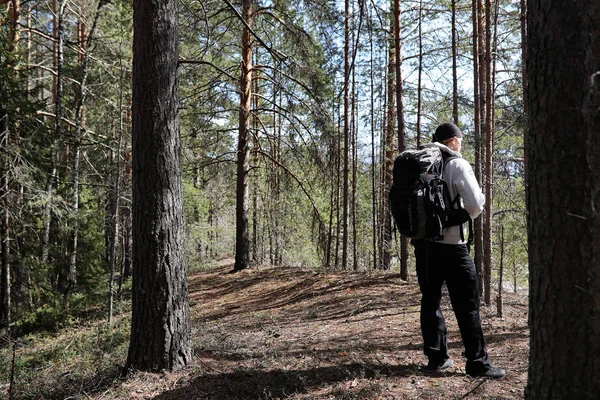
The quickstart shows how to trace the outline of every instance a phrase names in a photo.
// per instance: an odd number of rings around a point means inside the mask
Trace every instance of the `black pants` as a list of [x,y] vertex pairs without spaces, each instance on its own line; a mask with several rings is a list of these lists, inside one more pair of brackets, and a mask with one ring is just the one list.
[[447,333],[445,321],[440,306],[442,294],[442,284],[446,282],[451,302],[459,327],[467,360],[467,372],[488,370],[490,365],[482,330],[479,309],[480,300],[475,265],[470,255],[466,245],[451,245],[421,240],[414,243],[418,280],[422,295],[420,320],[424,344],[424,353],[432,361],[442,361],[448,358],[447,345]]

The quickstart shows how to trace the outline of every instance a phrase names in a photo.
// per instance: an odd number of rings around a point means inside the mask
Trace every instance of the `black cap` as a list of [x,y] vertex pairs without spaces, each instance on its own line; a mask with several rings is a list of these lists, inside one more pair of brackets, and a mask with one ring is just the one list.
[[442,142],[448,139],[455,137],[462,138],[462,132],[457,126],[452,123],[444,123],[437,128],[433,137],[433,142]]

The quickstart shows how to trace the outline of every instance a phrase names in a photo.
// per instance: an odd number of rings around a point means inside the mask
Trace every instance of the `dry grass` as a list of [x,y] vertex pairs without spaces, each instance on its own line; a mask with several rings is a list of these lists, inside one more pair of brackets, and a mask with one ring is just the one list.
[[[230,275],[231,265],[226,263],[190,276],[190,295],[196,360],[187,369],[171,374],[134,373],[122,380],[116,378],[126,356],[126,340],[104,352],[88,349],[94,356],[73,355],[70,362],[43,364],[38,379],[28,380],[27,389],[18,385],[15,398],[82,399],[212,399],[216,400],[245,399],[521,399],[526,381],[528,351],[527,300],[525,296],[505,294],[504,318],[496,318],[492,309],[483,308],[484,329],[492,362],[508,370],[508,377],[498,381],[476,380],[465,375],[458,329],[450,309],[445,310],[449,333],[449,348],[457,366],[444,374],[425,373],[420,368],[425,361],[422,351],[418,319],[419,295],[416,284],[402,282],[396,273],[380,272],[370,274],[320,273],[310,270],[283,268],[261,268]],[[91,343],[95,327],[91,326],[77,331],[86,340],[56,336],[34,350],[40,352],[54,351],[70,341]],[[17,358],[22,357],[32,348],[17,348]],[[46,385],[43,390],[32,390],[35,384]]]

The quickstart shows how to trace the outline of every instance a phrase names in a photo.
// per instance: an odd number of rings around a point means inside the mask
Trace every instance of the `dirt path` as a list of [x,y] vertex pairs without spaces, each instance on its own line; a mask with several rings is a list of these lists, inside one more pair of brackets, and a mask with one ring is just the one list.
[[160,399],[473,399],[521,399],[526,381],[528,350],[527,297],[509,294],[505,295],[504,318],[495,317],[495,310],[483,308],[482,313],[485,334],[491,359],[494,364],[507,369],[508,377],[497,381],[471,379],[464,374],[464,363],[458,329],[445,297],[445,315],[448,323],[450,352],[457,366],[444,374],[424,373],[420,368],[426,360],[422,353],[418,317],[420,296],[416,284],[402,282],[396,273],[379,272],[372,274],[326,274],[308,270],[285,268],[256,269],[230,274],[231,266],[225,263],[216,268],[195,274],[190,278],[193,330],[196,352],[195,365],[168,382],[169,389],[153,398]]

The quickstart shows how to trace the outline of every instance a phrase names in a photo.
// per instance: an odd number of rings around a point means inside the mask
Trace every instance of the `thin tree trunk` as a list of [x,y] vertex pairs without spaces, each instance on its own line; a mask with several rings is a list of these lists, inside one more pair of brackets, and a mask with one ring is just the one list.
[[236,249],[234,271],[239,271],[248,268],[250,260],[249,253],[248,207],[249,193],[248,185],[249,177],[249,166],[250,150],[249,146],[252,79],[252,39],[250,30],[253,20],[252,0],[242,0],[243,10],[242,15],[248,26],[243,28],[242,49],[241,82],[240,80],[241,91],[239,121],[239,130],[237,156],[236,216]]
[[[120,158],[122,142],[122,133],[119,138],[119,142],[116,157],[112,151],[111,157],[113,161],[113,175],[110,199],[111,210],[109,217],[111,221],[110,227],[111,227],[109,246],[109,269],[108,292],[108,319],[107,326],[112,326],[113,303],[114,293],[114,279],[117,256],[117,244],[119,233],[119,204],[120,182]],[[114,160],[116,158],[116,166]]]
[[[273,206],[273,215],[274,223],[273,227],[274,231],[275,246],[274,253],[274,263],[280,266],[283,262],[283,249],[282,240],[283,240],[281,228],[282,224],[280,220],[280,215],[282,211],[280,208],[281,188],[281,174],[277,165],[273,165],[274,177],[274,190],[273,199],[275,200]],[[282,117],[279,113],[277,117],[279,121],[276,126],[275,157],[277,163],[281,164],[282,158]],[[278,91],[279,102],[280,106],[283,102],[283,91]]]
[[[111,166],[112,174],[110,196],[109,194],[110,213],[109,218],[111,222],[110,226],[109,255],[109,269],[108,292],[108,320],[107,324],[110,328],[112,324],[113,302],[115,292],[114,287],[114,277],[116,268],[117,254],[117,246],[120,229],[120,217],[119,213],[120,207],[119,201],[121,190],[121,158],[123,143],[123,127],[122,106],[121,102],[122,96],[120,96],[119,103],[119,115],[120,113],[118,146],[115,157],[115,151],[111,148]],[[119,282],[119,293],[121,289],[123,281],[123,275],[121,272]]]
[[344,133],[343,166],[343,204],[342,227],[342,269],[347,270],[349,231],[348,227],[349,197],[349,150],[350,122],[349,118],[350,108],[350,20],[350,0],[345,0],[345,18],[344,41]]
[[[352,194],[351,198],[352,220],[352,243],[353,265],[353,270],[358,271],[358,248],[357,240],[358,236],[357,229],[357,166],[358,162],[357,153],[357,137],[356,112],[356,68],[352,68],[351,107],[351,141],[352,175]],[[353,29],[353,42],[355,42],[355,35]]]
[[418,72],[417,95],[417,119],[416,124],[417,146],[421,146],[422,127],[421,129],[422,106],[422,84],[423,62],[423,32],[422,28],[423,22],[423,1],[421,0],[419,2],[419,14],[418,31],[419,53]]
[[80,60],[82,64],[82,74],[79,89],[79,100],[76,107],[75,120],[76,125],[73,137],[73,151],[72,184],[73,191],[72,198],[72,221],[73,219],[71,250],[69,266],[69,271],[67,277],[67,287],[65,293],[65,305],[69,309],[70,297],[75,289],[77,282],[77,258],[79,231],[79,183],[81,148],[81,137],[83,128],[85,124],[85,105],[90,55],[89,54],[89,45],[93,36],[100,14],[100,10],[104,3],[100,1],[96,10],[90,31],[86,36],[84,23],[80,23],[80,37],[83,41],[81,45],[84,54]]
[[503,316],[503,300],[502,296],[503,292],[503,286],[502,288],[503,283],[504,265],[504,254],[505,250],[504,241],[504,226],[501,227],[500,250],[500,260],[499,273],[498,292],[496,300],[497,306],[497,312],[499,317],[502,318]]
[[341,144],[342,140],[341,135],[341,122],[340,105],[338,105],[338,128],[336,140],[336,174],[335,172],[336,180],[336,239],[334,257],[334,268],[336,269],[340,266],[339,259],[340,252],[339,249],[341,240],[342,220],[340,215],[342,202],[341,194],[342,182],[343,177],[341,173],[342,163],[342,149]]
[[456,23],[456,0],[452,0],[451,5],[451,20],[452,42],[452,69],[453,91],[453,120],[454,124],[458,125],[459,121],[458,108],[458,89],[457,66],[457,46]]
[[[473,33],[473,60],[474,82],[474,128],[475,150],[475,173],[481,187],[484,183],[482,165],[483,161],[481,149],[482,149],[482,105],[481,82],[480,43],[480,15],[479,4],[480,0],[472,0],[472,7]],[[473,224],[474,230],[474,260],[477,272],[479,289],[483,290],[483,226],[484,214],[475,219]]]
[[[258,196],[259,198],[258,187],[258,179],[255,179],[255,184],[253,185],[252,196],[252,208],[253,212],[252,223],[252,261],[254,265],[258,265],[260,260],[258,241],[259,221]],[[259,110],[259,77],[257,72],[257,76],[254,82],[254,110]],[[255,134],[253,137],[254,147],[258,148],[258,131],[259,120],[254,111],[252,121]],[[255,154],[254,159],[254,163],[257,167],[259,162],[258,154]],[[257,58],[259,54],[255,53],[255,57]]]
[[[402,42],[401,7],[400,0],[394,0],[394,39],[396,60],[395,65],[395,80],[396,108],[397,128],[398,136],[397,140],[398,144],[397,151],[401,152],[406,149],[405,140],[404,106],[403,101],[402,60]],[[406,237],[401,236],[400,241],[400,276],[402,280],[408,281],[408,241]]]
[[384,234],[385,230],[385,219],[387,203],[385,180],[387,164],[387,143],[386,145],[388,127],[389,101],[390,100],[389,87],[390,72],[390,62],[389,58],[390,52],[388,48],[387,57],[387,61],[388,67],[382,75],[382,79],[385,83],[383,96],[382,121],[380,136],[379,157],[380,161],[379,176],[379,197],[380,201],[379,206],[379,229],[378,233],[379,241],[379,258],[380,262],[378,268],[385,269],[384,261],[386,257],[385,238]]
[[[527,14],[527,0],[521,0],[520,3],[521,7],[520,11],[521,13],[520,17],[521,25],[521,49],[522,71],[523,101],[523,111],[525,122],[524,126],[527,127],[528,111],[528,100],[527,96],[528,88],[527,65],[527,20],[526,22]],[[525,185],[527,188],[528,182],[528,173],[527,169],[528,163],[527,156],[528,158],[528,131],[525,127],[523,135],[524,159],[524,169]],[[526,189],[526,197],[528,193]]]
[[491,305],[491,286],[493,255],[492,247],[493,245],[492,237],[493,225],[493,180],[494,174],[492,162],[493,156],[493,143],[494,139],[493,124],[494,94],[492,75],[492,29],[491,18],[492,12],[491,0],[485,0],[486,18],[486,62],[485,66],[486,84],[486,147],[485,158],[486,182],[485,187],[486,195],[484,231],[485,263],[484,261],[485,279],[485,284],[484,297],[486,305]]
[[370,98],[371,106],[370,110],[371,142],[371,174],[372,196],[372,232],[373,270],[377,270],[377,238],[378,234],[377,221],[377,189],[376,184],[377,176],[375,144],[376,139],[375,120],[375,99],[374,52],[374,48],[373,44],[374,40],[373,35],[372,24],[368,24],[370,49]]
[[[392,40],[389,50],[387,108],[387,120],[386,133],[384,143],[385,159],[384,163],[383,182],[382,186],[386,192],[391,187],[392,181],[392,172],[394,157],[394,141],[396,125],[395,111],[396,99],[395,71],[396,59],[395,44]],[[381,197],[382,202],[383,224],[383,237],[381,242],[383,251],[381,260],[383,269],[388,270],[391,268],[391,214],[389,208],[387,193]],[[393,17],[391,21],[391,31],[394,32],[395,21]]]
[[516,260],[513,263],[513,293],[516,294],[517,294],[518,290],[518,284],[517,279],[518,277]]
[[51,165],[49,170],[48,179],[46,186],[46,202],[43,215],[44,225],[44,232],[42,238],[42,263],[48,262],[50,246],[50,232],[52,216],[51,210],[54,184],[57,178],[57,164],[59,140],[62,135],[62,102],[63,80],[63,55],[64,39],[63,16],[65,4],[65,0],[55,0],[54,3],[55,16],[54,21],[54,31],[56,39],[53,56],[56,73],[53,78],[54,84],[53,94],[55,107],[55,117],[54,138],[51,153]]

